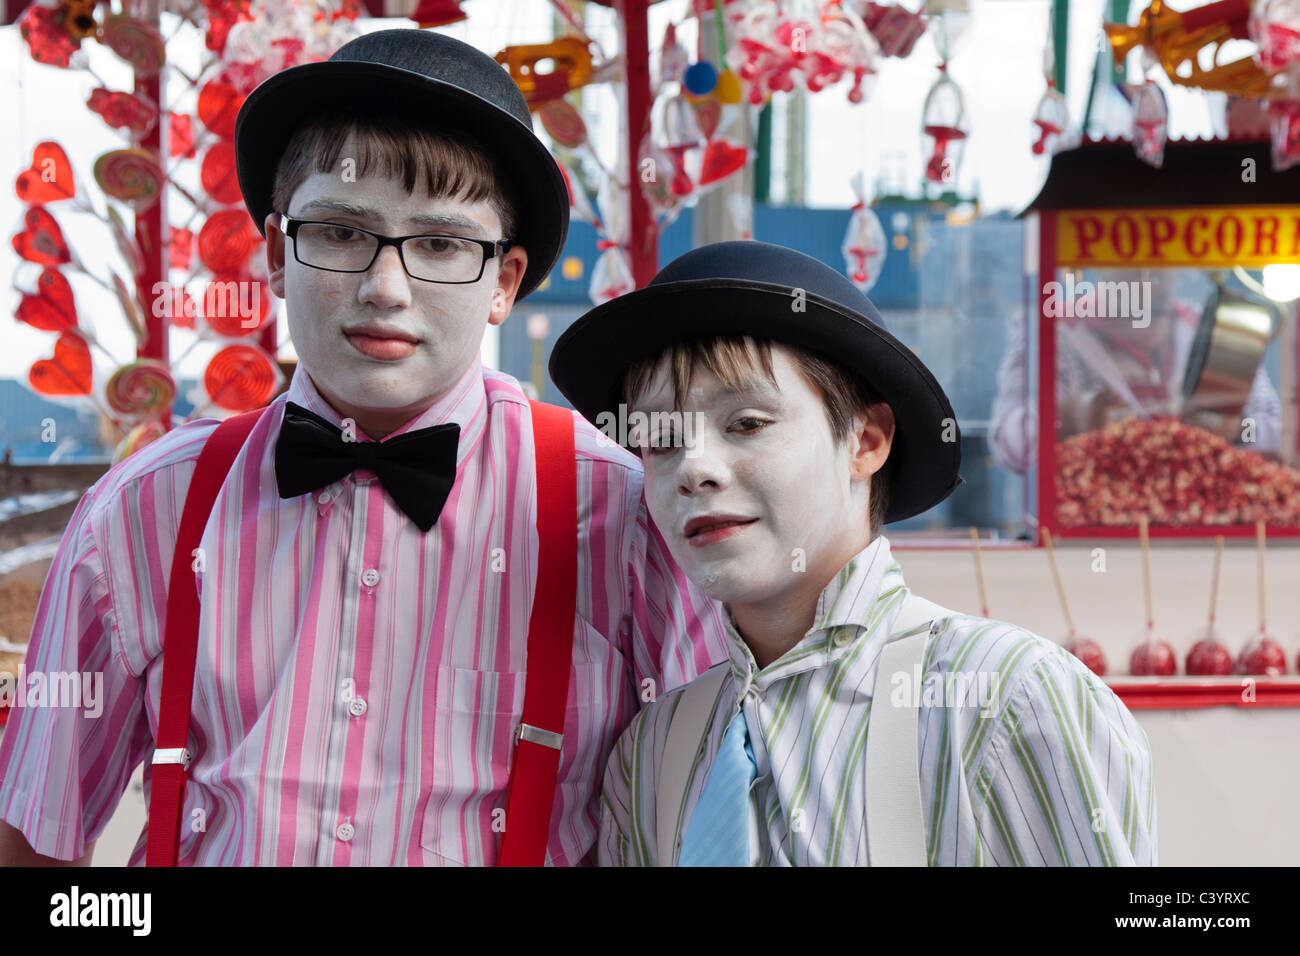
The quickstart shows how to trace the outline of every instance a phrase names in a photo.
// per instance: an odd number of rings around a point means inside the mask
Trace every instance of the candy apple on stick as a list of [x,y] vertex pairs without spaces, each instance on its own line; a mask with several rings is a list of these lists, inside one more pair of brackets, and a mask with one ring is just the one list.
[[1210,595],[1209,617],[1206,627],[1196,635],[1197,639],[1186,658],[1185,668],[1187,675],[1200,676],[1222,676],[1232,674],[1234,665],[1231,653],[1218,639],[1216,627],[1216,609],[1219,575],[1224,538],[1218,535],[1215,540],[1215,550]]
[[1042,534],[1058,596],[1068,629],[1065,645],[1066,650],[1078,657],[1089,669],[1099,676],[1104,676],[1107,669],[1104,653],[1098,644],[1091,639],[1078,634],[1075,629],[1069,609],[1055,556],[1050,529],[1043,527]]
[[1260,622],[1257,634],[1253,635],[1237,659],[1237,673],[1244,675],[1278,676],[1286,673],[1286,658],[1280,643],[1267,632],[1265,598],[1265,524],[1263,518],[1256,521],[1257,539],[1257,563],[1259,618]]
[[1148,518],[1144,515],[1139,518],[1143,571],[1144,594],[1146,613],[1146,622],[1143,640],[1134,651],[1130,659],[1130,673],[1135,676],[1169,676],[1175,674],[1177,669],[1176,656],[1170,644],[1161,638],[1154,629],[1149,562],[1149,545]]

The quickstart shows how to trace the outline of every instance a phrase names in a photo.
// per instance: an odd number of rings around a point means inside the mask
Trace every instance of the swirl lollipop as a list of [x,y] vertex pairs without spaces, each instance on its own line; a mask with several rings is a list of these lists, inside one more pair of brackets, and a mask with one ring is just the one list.
[[212,358],[204,372],[203,383],[211,404],[230,411],[243,412],[263,406],[272,399],[279,377],[278,372],[269,356],[260,349],[246,345],[232,345],[221,350]]
[[1187,675],[1204,676],[1222,676],[1231,674],[1233,669],[1233,659],[1227,648],[1219,641],[1215,625],[1215,614],[1217,599],[1217,591],[1222,550],[1224,540],[1223,536],[1217,536],[1210,593],[1210,605],[1207,626],[1196,635],[1197,639],[1186,658],[1185,667]]
[[226,204],[242,203],[242,196],[237,179],[235,150],[233,144],[220,139],[207,150],[202,161],[200,171],[200,180],[204,190],[219,203]]
[[261,330],[271,312],[272,300],[270,292],[264,289],[261,281],[241,275],[216,275],[206,288],[202,300],[202,313],[205,323],[219,336],[234,338],[249,336]]
[[143,76],[153,76],[160,72],[166,60],[164,40],[157,28],[146,22],[125,14],[116,14],[107,16],[97,38],[131,66],[135,72]]
[[165,433],[163,425],[157,421],[145,421],[137,424],[130,429],[115,449],[113,456],[113,464],[120,462]]
[[168,367],[159,361],[151,359],[141,359],[123,366],[112,375],[106,387],[106,396],[109,406],[119,414],[134,418],[155,418],[163,416],[176,397],[176,386]]
[[216,212],[208,217],[198,234],[198,252],[200,260],[212,271],[219,274],[240,273],[255,249],[263,240],[246,211],[242,209],[231,209]]
[[575,108],[563,98],[548,101],[538,108],[538,115],[546,132],[559,144],[570,149],[575,149],[583,145],[587,139],[587,129],[581,116]]
[[1099,645],[1091,639],[1077,634],[1072,620],[1055,556],[1050,529],[1043,527],[1043,538],[1059,599],[1068,630],[1065,649],[1081,660],[1084,664],[1098,676],[1105,676],[1107,669],[1105,657]]
[[165,176],[153,153],[143,149],[131,148],[110,151],[100,156],[94,164],[93,175],[100,188],[111,197],[127,203],[137,212],[149,209],[159,200]]

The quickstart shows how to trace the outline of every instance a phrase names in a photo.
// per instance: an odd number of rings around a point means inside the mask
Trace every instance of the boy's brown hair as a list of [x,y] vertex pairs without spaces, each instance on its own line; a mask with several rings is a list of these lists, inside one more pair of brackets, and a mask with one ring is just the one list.
[[406,189],[413,192],[417,182],[422,180],[431,197],[458,197],[470,202],[485,200],[491,204],[501,220],[502,234],[498,238],[514,239],[517,206],[511,185],[493,156],[467,134],[435,131],[417,117],[395,112],[366,115],[344,113],[308,120],[293,133],[277,166],[272,193],[273,209],[286,215],[292,194],[314,172],[333,172],[350,134],[355,134],[355,149],[356,175],[361,177],[373,169],[386,176],[400,176]]
[[[628,404],[632,404],[646,389],[660,363],[667,357],[673,389],[675,409],[679,409],[688,390],[697,363],[714,375],[728,389],[739,390],[754,381],[759,371],[775,386],[771,354],[772,340],[749,337],[710,337],[677,344],[652,357],[630,365],[624,376],[622,392]],[[837,442],[847,439],[855,416],[860,413],[871,416],[871,406],[884,403],[884,399],[867,382],[838,365],[802,348],[779,343],[790,351],[796,366],[805,380],[822,397],[833,439]],[[889,486],[895,459],[891,455],[871,477],[869,495],[870,533],[874,541],[883,525],[889,502]]]

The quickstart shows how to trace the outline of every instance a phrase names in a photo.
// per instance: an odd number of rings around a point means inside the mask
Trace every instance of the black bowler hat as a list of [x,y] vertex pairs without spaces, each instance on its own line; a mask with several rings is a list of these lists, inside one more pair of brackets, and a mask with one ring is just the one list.
[[557,261],[567,233],[569,217],[568,192],[556,162],[534,132],[526,100],[507,72],[495,60],[471,46],[440,33],[411,28],[378,31],[360,36],[339,48],[328,61],[298,65],[271,76],[249,95],[236,118],[235,139],[238,178],[249,212],[260,231],[270,211],[275,170],[291,135],[304,120],[342,111],[406,110],[428,126],[466,133],[483,145],[511,181],[518,206],[516,234],[508,238],[525,248],[529,262],[519,292],[520,299],[539,285]]
[[815,259],[786,247],[753,241],[712,243],[684,254],[661,270],[648,286],[602,304],[578,319],[557,341],[548,366],[552,379],[577,410],[594,423],[601,412],[618,412],[622,379],[628,367],[680,342],[716,336],[751,336],[800,347],[835,363],[869,383],[893,409],[896,427],[890,457],[894,461],[886,522],[898,521],[923,512],[946,499],[960,483],[960,435],[953,410],[940,384],[915,354],[887,331],[876,308],[846,276]]

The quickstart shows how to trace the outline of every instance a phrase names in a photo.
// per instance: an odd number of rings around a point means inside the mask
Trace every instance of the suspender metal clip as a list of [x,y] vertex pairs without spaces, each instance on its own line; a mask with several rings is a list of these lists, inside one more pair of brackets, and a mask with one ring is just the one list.
[[181,764],[183,769],[187,770],[191,761],[191,755],[187,748],[160,748],[155,750],[152,761],[153,765],[166,764]]
[[522,722],[516,732],[516,741],[527,741],[560,751],[564,734],[545,730]]

